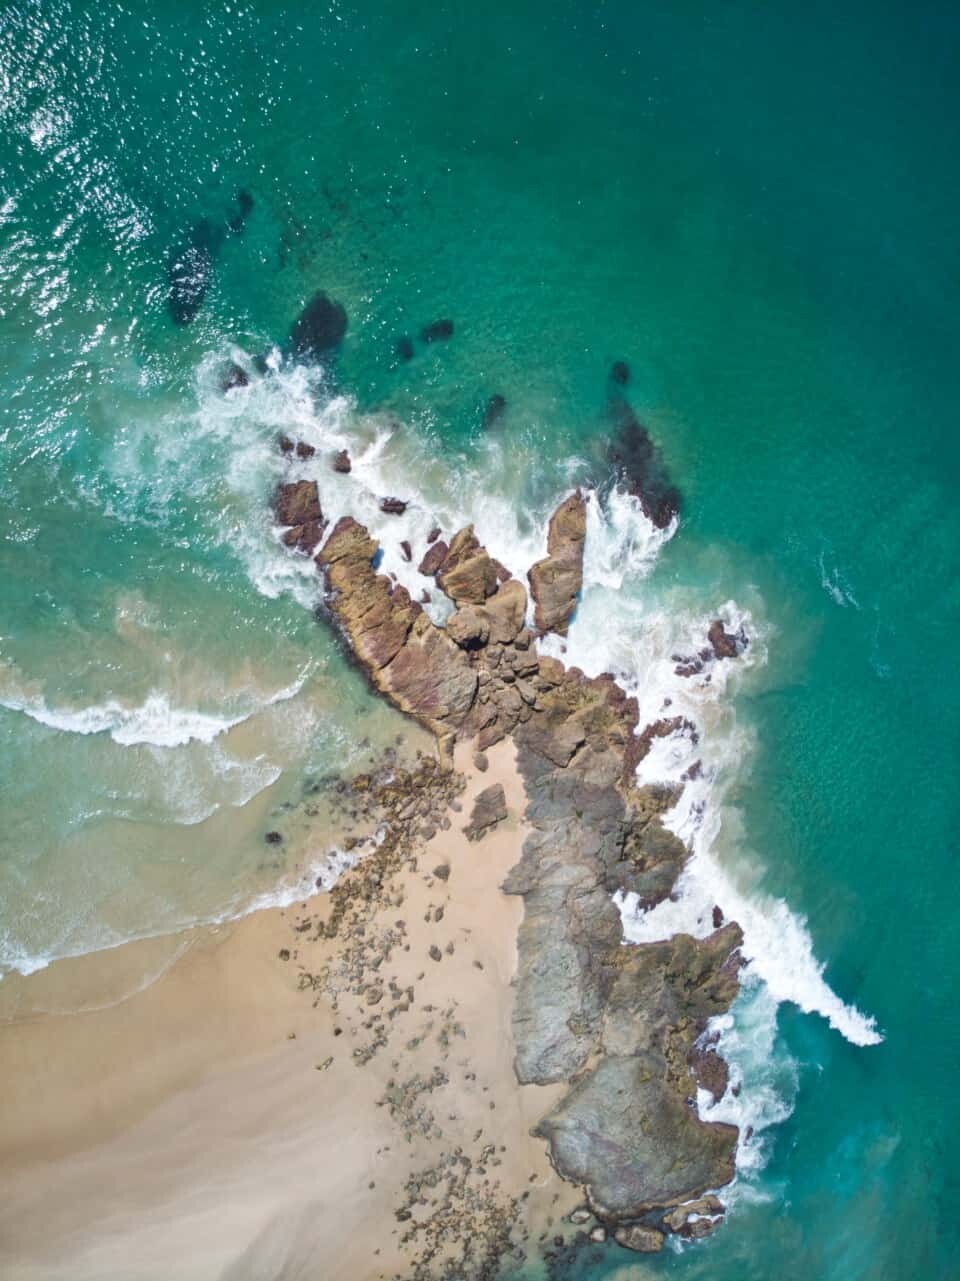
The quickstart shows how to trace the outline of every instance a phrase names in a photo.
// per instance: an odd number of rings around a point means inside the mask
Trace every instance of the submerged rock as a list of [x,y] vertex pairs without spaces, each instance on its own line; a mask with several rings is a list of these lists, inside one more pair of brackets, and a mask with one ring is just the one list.
[[321,360],[332,353],[341,343],[345,335],[348,323],[345,308],[320,291],[309,301],[292,327],[290,337],[290,349],[294,358],[305,360]]
[[618,360],[613,363],[610,372],[610,378],[611,382],[620,387],[626,386],[630,379],[630,372],[629,365],[624,360]]
[[507,402],[504,396],[497,393],[489,397],[484,409],[481,424],[482,430],[489,430],[501,419],[507,408]]
[[671,483],[661,458],[648,432],[625,399],[618,396],[611,399],[609,413],[614,425],[614,437],[608,449],[608,459],[616,468],[620,484],[638,499],[645,514],[659,528],[666,528],[680,511],[680,493]]
[[447,340],[452,337],[454,330],[453,320],[446,318],[442,318],[424,327],[420,335],[423,342],[429,344],[439,341]]
[[406,362],[410,361],[414,355],[414,346],[413,341],[409,335],[403,335],[397,341],[395,345],[395,352],[397,356],[401,361]]
[[183,326],[190,324],[199,313],[210,285],[213,273],[213,248],[204,224],[198,224],[190,241],[173,252],[167,268],[168,292],[168,310],[175,324]]
[[548,535],[548,555],[529,569],[528,576],[535,605],[535,622],[541,632],[552,631],[565,636],[582,587],[583,553],[586,530],[586,503],[579,489],[557,508],[550,519]]

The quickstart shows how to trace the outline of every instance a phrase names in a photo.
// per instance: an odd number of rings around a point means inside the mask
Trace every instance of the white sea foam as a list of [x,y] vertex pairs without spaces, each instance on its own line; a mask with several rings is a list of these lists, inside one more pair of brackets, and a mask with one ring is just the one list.
[[10,690],[0,693],[0,704],[10,710],[19,711],[41,724],[61,731],[83,735],[108,733],[112,740],[122,746],[148,745],[165,748],[182,746],[194,741],[206,744],[268,706],[294,697],[304,683],[302,678],[293,684],[278,691],[258,706],[235,716],[216,715],[195,710],[175,707],[167,695],[159,692],[150,693],[141,705],[128,705],[113,699],[84,708],[50,707],[41,696]]

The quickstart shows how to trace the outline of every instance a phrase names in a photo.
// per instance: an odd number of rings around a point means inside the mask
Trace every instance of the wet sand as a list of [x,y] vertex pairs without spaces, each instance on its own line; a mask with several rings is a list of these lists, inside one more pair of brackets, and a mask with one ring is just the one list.
[[[331,899],[321,894],[298,907],[260,912],[232,925],[59,963],[39,974],[0,985],[0,1063],[0,1273],[6,1278],[268,1281],[281,1276],[349,1281],[433,1276],[468,1243],[475,1253],[462,1274],[480,1267],[486,1252],[517,1250],[559,1230],[561,1217],[580,1201],[579,1190],[559,1180],[547,1162],[545,1144],[528,1133],[557,1096],[554,1088],[518,1087],[512,1066],[511,987],[522,904],[498,889],[523,844],[523,792],[510,743],[491,751],[489,769],[480,774],[461,751],[456,763],[469,779],[457,813],[393,874],[361,923],[333,939],[315,935]],[[509,817],[478,843],[463,834],[476,793],[496,781],[504,785]]]

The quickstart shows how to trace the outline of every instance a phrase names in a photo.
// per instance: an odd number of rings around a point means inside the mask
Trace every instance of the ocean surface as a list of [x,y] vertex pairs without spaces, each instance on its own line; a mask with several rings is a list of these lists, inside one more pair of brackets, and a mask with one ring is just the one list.
[[[748,981],[720,1036],[741,1090],[711,1112],[744,1127],[728,1223],[712,1240],[642,1261],[600,1246],[576,1264],[577,1281],[702,1278],[706,1281],[939,1281],[960,1274],[957,1055],[960,688],[955,675],[960,618],[960,364],[956,354],[960,248],[960,10],[947,4],[554,3],[492,4],[76,3],[46,0],[0,6],[0,970],[21,970],[298,894],[317,872],[307,810],[318,783],[415,731],[367,690],[315,613],[319,587],[309,565],[278,546],[267,503],[286,465],[275,445],[282,431],[319,449],[293,473],[319,478],[327,513],[366,516],[384,540],[386,566],[419,587],[398,542],[473,519],[489,549],[519,574],[542,552],[547,514],[574,483],[592,483],[585,589],[566,654],[589,671],[614,670],[654,720],[669,697],[699,733],[660,741],[641,768],[661,780],[703,763],[670,820],[694,849],[680,899],[643,916],[621,905],[631,938],[707,928],[714,901],[745,925]],[[630,363],[626,393],[684,498],[679,523],[662,533],[609,484],[609,370],[614,359]],[[336,364],[323,375],[281,358],[292,321],[318,288],[344,303],[350,325]],[[175,325],[168,306],[168,265],[199,237],[209,251],[210,286],[192,324]],[[749,648],[705,683],[676,678],[673,655],[697,649],[715,616],[749,635]],[[329,473],[330,450],[348,447],[356,464],[348,481]],[[425,344],[419,330],[442,317],[454,321],[450,340]],[[230,361],[249,373],[248,387],[220,390]],[[412,502],[401,519],[378,513],[385,493]],[[506,411],[484,428],[490,396],[505,397]]]

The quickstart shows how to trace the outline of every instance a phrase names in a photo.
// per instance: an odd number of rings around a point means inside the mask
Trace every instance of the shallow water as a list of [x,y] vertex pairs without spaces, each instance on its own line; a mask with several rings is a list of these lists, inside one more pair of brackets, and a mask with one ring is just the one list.
[[[960,712],[951,672],[958,618],[957,375],[952,346],[956,281],[957,13],[946,6],[602,6],[332,6],[318,13],[282,4],[87,7],[50,0],[0,13],[0,521],[0,939],[7,968],[239,909],[292,874],[301,846],[265,847],[263,831],[287,823],[310,781],[410,729],[373,698],[311,611],[316,580],[274,543],[266,501],[283,464],[272,443],[278,429],[357,454],[349,502],[370,516],[385,488],[417,502],[396,525],[381,517],[390,569],[406,575],[398,540],[472,517],[493,552],[521,572],[542,545],[544,515],[573,482],[601,480],[610,361],[630,361],[629,394],[685,497],[680,528],[664,544],[635,513],[599,503],[588,546],[592,576],[569,642],[574,655],[631,681],[652,716],[669,692],[671,654],[714,616],[749,617],[750,649],[695,707],[707,770],[703,815],[678,811],[675,821],[758,915],[766,982],[748,990],[726,1037],[757,1139],[745,1147],[731,1224],[711,1242],[639,1263],[614,1250],[580,1260],[577,1276],[948,1278],[956,1255],[954,1058],[956,788],[950,786]],[[222,397],[220,369],[281,345],[302,303],[321,286],[345,304],[351,322],[331,387],[290,369]],[[223,228],[243,187],[255,201],[242,233],[218,239],[210,289],[193,325],[175,327],[166,306],[166,263],[201,218]],[[670,777],[690,764],[690,743],[669,741],[644,764]],[[423,345],[419,329],[442,316],[455,322],[450,341]],[[505,415],[484,435],[482,409],[493,393],[507,398]],[[413,335],[414,359],[397,360],[395,341]]]

